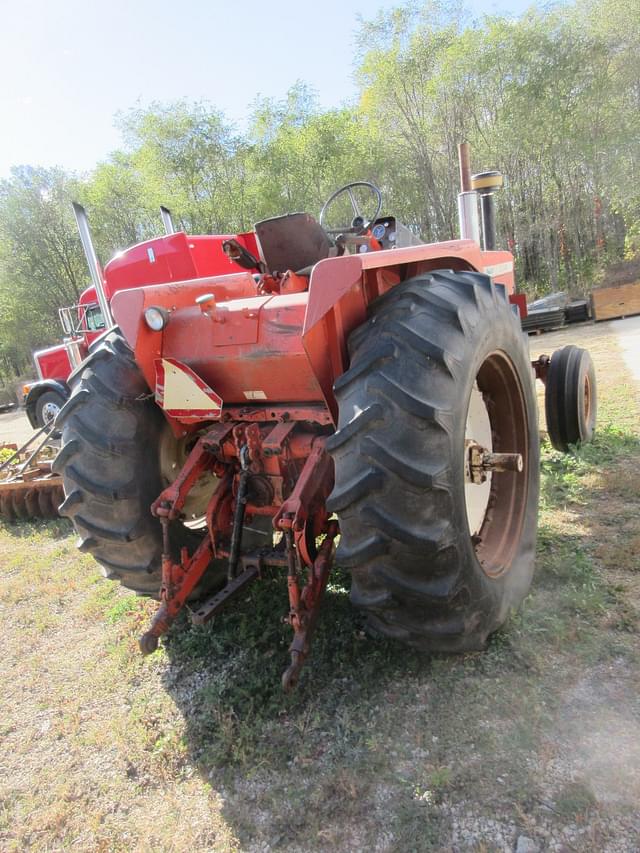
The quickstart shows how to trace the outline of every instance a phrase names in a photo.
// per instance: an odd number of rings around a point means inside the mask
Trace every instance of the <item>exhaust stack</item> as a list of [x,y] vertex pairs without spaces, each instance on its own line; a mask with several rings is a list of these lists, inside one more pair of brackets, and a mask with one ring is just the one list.
[[86,211],[80,204],[73,202],[73,208],[80,237],[89,269],[93,285],[96,291],[99,305],[105,321],[105,328],[107,329],[114,325],[107,297],[104,288],[102,270],[93,245]]
[[173,223],[171,211],[165,206],[161,205],[160,207],[160,211],[166,235],[169,236],[177,231],[176,230]]
[[484,250],[494,250],[496,242],[495,211],[493,194],[503,186],[503,175],[498,171],[493,170],[472,175],[471,182],[473,189],[479,192],[481,205],[483,246]]
[[471,177],[469,145],[466,141],[458,145],[461,192],[458,195],[457,199],[460,235],[461,239],[471,239],[480,245],[480,228],[478,212],[478,194],[472,187]]

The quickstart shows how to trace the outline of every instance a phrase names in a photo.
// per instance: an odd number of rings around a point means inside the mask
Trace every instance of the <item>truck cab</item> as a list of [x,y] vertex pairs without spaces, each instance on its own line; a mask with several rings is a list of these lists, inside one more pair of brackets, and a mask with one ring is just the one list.
[[38,380],[22,386],[23,401],[30,424],[35,430],[54,420],[69,395],[67,380],[70,374],[86,357],[90,345],[105,329],[105,321],[96,296],[95,288],[89,287],[81,295],[77,304],[60,308],[58,312],[62,330],[64,335],[63,342],[34,352],[33,358]]

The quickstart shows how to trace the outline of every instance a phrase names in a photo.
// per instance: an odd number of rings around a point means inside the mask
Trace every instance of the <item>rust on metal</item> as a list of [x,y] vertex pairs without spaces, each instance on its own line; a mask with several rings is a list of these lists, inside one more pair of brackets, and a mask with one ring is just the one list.
[[52,460],[41,456],[50,437],[51,424],[47,424],[38,430],[20,448],[14,443],[0,445],[0,449],[12,450],[11,454],[0,466],[0,516],[7,521],[27,520],[31,518],[39,518],[50,519],[58,517],[58,508],[64,499],[64,495],[61,477],[52,472]]
[[488,472],[504,472],[509,471],[522,473],[524,466],[522,453],[490,452],[475,442],[468,441],[468,467],[470,480],[477,485],[486,481]]
[[257,565],[250,565],[225,585],[218,593],[197,606],[195,610],[191,611],[191,619],[193,624],[200,625],[205,624],[213,618],[232,598],[236,596],[242,591],[252,582],[259,577],[259,570]]
[[472,189],[471,182],[470,152],[469,143],[467,142],[463,142],[458,145],[459,168],[461,192],[467,192]]
[[[303,589],[299,589],[299,577],[296,567],[295,557],[289,561],[288,586],[289,590],[290,610],[288,620],[294,631],[294,636],[290,647],[291,663],[282,675],[282,684],[285,691],[293,689],[297,684],[302,666],[309,654],[311,638],[317,623],[321,603],[331,569],[334,555],[334,542],[339,530],[337,521],[331,521],[328,526],[325,538],[313,563],[309,568],[307,581]],[[294,548],[290,532],[286,541],[288,554]]]
[[[140,639],[140,648],[145,655],[156,650],[159,639],[169,628],[215,558],[228,560],[227,583],[212,597],[192,609],[191,616],[195,624],[205,623],[251,582],[260,577],[263,566],[286,566],[288,570],[289,620],[295,634],[291,647],[292,665],[283,681],[288,690],[292,687],[309,652],[311,636],[330,569],[334,540],[338,530],[337,522],[328,520],[326,501],[333,485],[333,464],[325,449],[325,437],[301,427],[300,423],[283,420],[263,426],[254,421],[231,424],[218,423],[198,438],[177,477],[152,503],[152,511],[160,520],[163,532],[161,602],[148,629]],[[184,547],[177,562],[172,554],[169,539],[169,521],[181,518],[186,498],[201,474],[208,470],[216,474],[219,482],[209,501],[206,512],[206,533],[192,555]],[[278,545],[255,554],[242,554],[242,536],[245,519],[257,514],[272,516],[274,529],[282,531],[283,540]],[[318,549],[314,542],[324,534],[325,540]]]
[[545,354],[541,354],[536,360],[531,362],[536,378],[541,380],[545,384],[546,384],[548,372],[551,361],[551,357]]

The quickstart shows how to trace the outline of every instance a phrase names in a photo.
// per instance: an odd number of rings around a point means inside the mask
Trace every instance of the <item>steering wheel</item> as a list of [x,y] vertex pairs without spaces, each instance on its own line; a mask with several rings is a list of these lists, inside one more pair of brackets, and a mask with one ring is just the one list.
[[[348,233],[359,235],[365,233],[369,225],[379,216],[382,205],[382,196],[380,190],[373,183],[366,181],[355,181],[347,184],[338,189],[327,199],[320,212],[319,223],[328,235],[333,236]],[[324,225],[329,207],[343,194],[348,194],[354,215],[350,225],[339,228],[328,229]],[[372,193],[375,198],[376,207],[372,217],[366,218],[361,212],[353,191],[354,187],[365,187]]]

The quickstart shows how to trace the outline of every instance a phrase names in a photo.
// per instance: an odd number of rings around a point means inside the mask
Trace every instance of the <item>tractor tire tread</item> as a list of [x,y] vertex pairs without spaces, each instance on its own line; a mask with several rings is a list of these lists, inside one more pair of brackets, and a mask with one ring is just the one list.
[[[369,319],[351,334],[348,344],[352,364],[334,386],[339,412],[338,428],[326,445],[335,465],[335,483],[327,508],[338,513],[341,535],[335,561],[352,573],[351,601],[364,612],[368,629],[374,634],[399,639],[421,650],[462,651],[484,648],[488,636],[503,621],[510,607],[519,604],[534,566],[531,546],[537,508],[537,432],[533,438],[531,500],[527,510],[528,536],[522,561],[522,578],[499,594],[479,567],[471,571],[467,552],[474,554],[465,514],[462,533],[460,507],[455,511],[450,445],[454,425],[460,418],[459,388],[471,348],[485,346],[487,324],[498,323],[505,340],[513,347],[533,414],[536,406],[526,339],[512,310],[486,274],[445,270],[423,274],[393,288],[369,306]],[[394,346],[383,349],[385,339]]]
[[63,477],[66,496],[61,506],[61,513],[71,518],[80,536],[78,546],[81,551],[91,553],[109,573],[116,562],[119,582],[134,591],[158,595],[160,586],[160,524],[150,513],[150,506],[161,490],[160,476],[148,464],[148,448],[156,442],[161,425],[161,413],[150,400],[138,400],[141,393],[148,390],[135,364],[131,352],[116,328],[101,337],[99,344],[71,379],[71,397],[59,414],[57,424],[62,424],[62,445],[53,466]]

